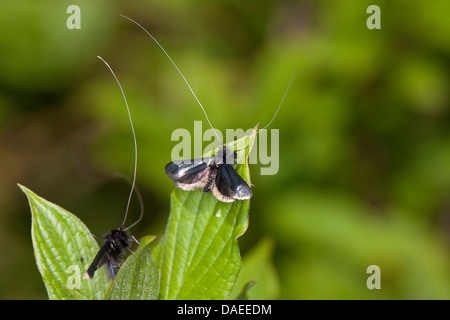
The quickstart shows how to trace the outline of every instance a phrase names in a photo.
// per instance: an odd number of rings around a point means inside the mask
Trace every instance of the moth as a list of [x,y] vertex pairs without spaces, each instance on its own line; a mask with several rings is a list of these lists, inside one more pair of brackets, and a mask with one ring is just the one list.
[[252,191],[247,183],[237,172],[232,165],[237,157],[237,151],[230,151],[225,147],[221,147],[216,156],[196,159],[175,161],[168,163],[165,167],[166,175],[174,181],[177,187],[189,191],[202,188],[204,193],[211,191],[214,196],[220,201],[225,202],[233,202],[236,200],[244,200],[249,199],[252,195]]
[[[83,276],[84,279],[92,279],[96,270],[106,264],[108,268],[110,276],[115,278],[115,270],[120,267],[120,262],[127,251],[131,252],[130,248],[133,241],[139,243],[134,237],[126,231],[137,224],[143,218],[143,202],[139,191],[136,186],[137,156],[137,143],[130,111],[122,88],[117,78],[112,69],[107,62],[98,56],[98,58],[102,60],[110,70],[119,86],[123,96],[128,113],[128,115],[131,126],[134,143],[135,151],[134,174],[132,182],[132,186],[130,192],[124,218],[120,227],[111,231],[111,232],[104,237],[104,242],[92,262]],[[131,225],[126,228],[123,226],[125,225],[132,196],[135,191],[140,204],[141,210],[140,217]]]
[[[236,151],[230,151],[226,147],[222,147],[218,152],[219,156],[210,157],[188,160],[172,161],[165,166],[165,171],[168,177],[172,179],[179,188],[190,191],[202,188],[204,192],[210,192],[219,200],[223,202],[233,202],[236,200],[244,200],[249,199],[252,195],[252,191],[247,183],[237,172],[233,166],[236,155]],[[170,61],[182,78],[202,110],[206,119],[220,142],[222,142],[220,138],[212,125],[204,108],[184,75],[166,51],[156,39],[140,24],[127,16],[121,15],[124,18],[135,24],[145,32],[156,44]],[[275,118],[293,81],[293,76],[271,121],[262,130],[269,126]]]
[[120,262],[127,250],[129,250],[132,242],[137,240],[121,227],[117,228],[119,229],[114,229],[108,234],[104,237],[104,242],[98,252],[93,261],[82,278],[89,279],[93,278],[95,271],[101,267],[102,265],[106,264],[109,270],[110,274],[114,279],[115,275],[115,269],[120,267]]

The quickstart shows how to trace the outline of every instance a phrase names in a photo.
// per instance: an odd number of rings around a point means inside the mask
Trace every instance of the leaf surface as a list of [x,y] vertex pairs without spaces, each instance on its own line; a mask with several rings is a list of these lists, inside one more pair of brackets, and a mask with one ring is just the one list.
[[28,198],[32,216],[32,240],[37,266],[41,274],[50,299],[104,299],[112,282],[103,268],[97,270],[92,280],[81,278],[99,249],[99,246],[86,226],[74,215],[68,211],[40,197],[26,187],[19,185]]
[[147,244],[141,245],[135,253],[128,257],[116,276],[112,285],[108,298],[112,300],[156,300],[158,297],[158,285],[159,287],[158,272],[153,257],[152,252],[147,241]]

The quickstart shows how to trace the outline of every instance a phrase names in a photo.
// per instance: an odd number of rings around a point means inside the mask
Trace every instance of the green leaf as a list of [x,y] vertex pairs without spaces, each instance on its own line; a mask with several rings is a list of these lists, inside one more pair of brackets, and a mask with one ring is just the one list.
[[159,287],[158,271],[154,262],[152,252],[149,246],[152,239],[147,237],[146,240],[147,245],[141,245],[135,253],[128,257],[116,276],[112,285],[108,298],[112,300],[156,300],[158,297],[158,285]]
[[140,241],[139,247],[144,247],[148,245],[154,241],[157,237],[154,235],[148,235],[141,238]]
[[67,294],[70,298],[70,300],[88,300],[88,298],[81,293],[76,289],[72,289],[68,287],[65,285],[62,286],[62,287],[66,292]]
[[[237,239],[246,231],[248,224],[249,200],[237,201],[233,203],[226,203],[218,201],[211,193],[204,193],[200,190],[192,191],[185,191],[178,188],[171,193],[171,211],[163,239],[156,246],[154,250],[155,257],[160,273],[160,299],[227,299],[230,295],[240,270],[241,261]],[[227,147],[242,151],[245,161],[241,164],[237,164],[235,170],[250,184],[250,177],[248,163],[248,155],[254,142],[256,131],[256,127],[250,134],[228,144]],[[218,148],[204,155],[215,154]]]
[[242,267],[235,287],[231,296],[236,298],[238,300],[246,299],[253,300],[270,300],[279,298],[280,286],[276,271],[272,261],[272,257],[274,245],[273,239],[266,237],[259,241],[259,243],[250,251],[244,256],[242,263]]
[[76,216],[62,208],[38,196],[26,187],[18,185],[27,196],[32,214],[32,240],[37,266],[41,274],[50,299],[103,299],[107,294],[111,281],[103,268],[99,269],[92,280],[82,279],[82,276],[99,249],[98,245],[88,229]]

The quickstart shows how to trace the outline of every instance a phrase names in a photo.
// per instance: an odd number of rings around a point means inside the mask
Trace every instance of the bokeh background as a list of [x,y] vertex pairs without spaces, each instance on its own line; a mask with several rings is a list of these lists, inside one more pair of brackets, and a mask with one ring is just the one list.
[[[145,219],[132,230],[136,237],[163,232],[170,208],[169,195],[174,187],[163,171],[174,145],[170,133],[179,127],[193,131],[193,120],[205,120],[202,112],[179,75],[161,51],[140,29],[118,15],[122,13],[140,22],[159,40],[187,77],[218,130],[268,124],[294,71],[297,77],[272,127],[280,130],[280,167],[277,175],[261,177],[258,164],[251,167],[254,196],[251,200],[250,226],[239,240],[243,257],[257,246],[263,254],[270,288],[261,298],[285,299],[450,299],[450,72],[450,1],[303,1],[249,0],[194,1],[182,0],[154,1],[21,0],[0,2],[0,242],[3,250],[0,259],[0,299],[48,299],[34,260],[30,233],[31,217],[26,199],[16,184],[21,183],[47,199],[77,214],[98,238],[121,223],[130,186],[125,180],[115,178],[115,171],[133,176],[133,142],[122,96],[111,74],[96,56],[100,55],[112,65],[124,88],[133,115],[139,150],[137,182],[145,201]],[[73,3],[81,7],[81,30],[66,29],[67,7]],[[373,3],[381,7],[381,30],[368,30],[366,8]],[[374,264],[381,268],[381,290],[368,290],[366,267]],[[130,222],[139,214],[135,204],[130,214]]]

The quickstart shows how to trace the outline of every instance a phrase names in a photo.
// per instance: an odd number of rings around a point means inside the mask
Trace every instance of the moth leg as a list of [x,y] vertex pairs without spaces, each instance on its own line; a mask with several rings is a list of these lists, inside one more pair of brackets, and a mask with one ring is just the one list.
[[114,268],[112,263],[109,263],[109,269],[111,273],[112,278],[116,277],[115,276]]
[[140,243],[132,234],[131,237],[133,240],[134,241],[139,245]]

